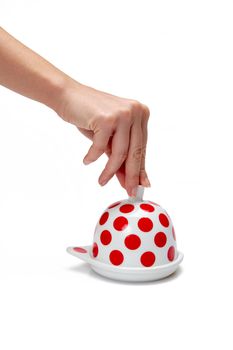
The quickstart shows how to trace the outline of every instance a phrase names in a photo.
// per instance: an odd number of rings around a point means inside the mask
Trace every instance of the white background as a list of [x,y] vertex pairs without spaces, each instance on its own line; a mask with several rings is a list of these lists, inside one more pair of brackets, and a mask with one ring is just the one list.
[[213,348],[232,349],[232,278],[233,231],[232,226],[232,171],[233,63],[233,6],[232,1],[196,0],[126,1],[28,1],[0,0],[0,23],[6,30],[80,82],[116,94],[137,99],[147,104],[151,111],[149,130],[147,166],[153,188],[145,192],[145,198],[158,202],[167,209],[175,225],[179,249],[186,254],[182,266],[175,275],[161,282],[142,284],[117,283],[97,276],[84,264],[66,253],[66,246],[90,244],[96,222],[105,207],[115,201],[127,196],[114,178],[104,189],[98,185],[97,179],[106,161],[105,156],[93,165],[83,166],[82,160],[90,144],[74,127],[62,121],[51,109],[0,87],[0,348],[6,350],[21,349],[28,350],[81,348],[106,349],[182,349]]

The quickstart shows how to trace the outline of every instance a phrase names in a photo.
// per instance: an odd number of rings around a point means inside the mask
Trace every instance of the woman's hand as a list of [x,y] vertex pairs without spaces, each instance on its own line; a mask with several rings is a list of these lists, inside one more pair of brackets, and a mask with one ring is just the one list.
[[147,137],[147,124],[149,116],[149,111],[147,107],[139,102],[114,96],[80,84],[55,67],[43,58],[25,46],[0,27],[0,84],[16,92],[47,105],[54,110],[66,121],[76,125],[83,134],[91,139],[93,143],[84,159],[85,164],[95,161],[105,152],[110,158],[99,178],[99,184],[104,185],[116,174],[121,184],[127,191],[130,196],[135,196],[137,185],[149,186],[150,185],[145,169],[145,160]]
[[122,98],[105,93],[72,81],[64,90],[57,113],[66,121],[73,124],[87,137],[93,142],[83,161],[85,165],[97,160],[103,153],[107,154],[109,158],[104,169],[99,177],[99,181],[100,185],[104,185],[116,174],[120,183],[127,191],[130,196],[135,196],[138,184],[148,187],[150,183],[145,168],[145,161],[147,138],[147,125],[149,117],[149,111],[148,107],[134,100]]

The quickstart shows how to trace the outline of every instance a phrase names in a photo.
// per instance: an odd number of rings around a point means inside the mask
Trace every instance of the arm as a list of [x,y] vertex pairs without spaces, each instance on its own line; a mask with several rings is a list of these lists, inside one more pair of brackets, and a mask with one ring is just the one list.
[[61,95],[65,82],[68,77],[44,59],[18,41],[0,27],[0,84],[20,94],[40,102],[54,109],[58,108],[59,95]]
[[84,164],[88,164],[98,159],[105,152],[109,158],[106,165],[99,178],[99,184],[104,185],[116,174],[121,184],[127,191],[129,195],[135,195],[138,183],[146,186],[150,185],[145,168],[145,157],[147,138],[147,124],[149,116],[149,111],[147,107],[137,101],[122,98],[105,93],[83,85],[79,83],[55,67],[43,58],[25,46],[0,27],[0,84],[22,95],[40,102],[53,109],[64,120],[73,124],[87,137],[93,141],[92,145],[84,158]]

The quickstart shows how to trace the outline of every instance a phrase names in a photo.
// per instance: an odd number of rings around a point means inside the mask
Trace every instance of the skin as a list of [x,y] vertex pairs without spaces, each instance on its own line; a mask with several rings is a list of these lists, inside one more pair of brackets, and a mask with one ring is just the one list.
[[147,138],[147,126],[150,112],[147,106],[135,100],[118,97],[92,88],[82,84],[73,79],[21,43],[0,27],[0,84],[20,94],[44,104],[55,111],[62,119],[76,126],[80,132],[91,140],[92,144],[83,160],[86,165],[97,160],[103,153],[107,153],[108,159],[105,167],[99,177],[99,184],[103,186],[116,174],[120,183],[126,190],[129,196],[135,196],[138,184],[148,187],[150,183],[145,168],[145,161]]

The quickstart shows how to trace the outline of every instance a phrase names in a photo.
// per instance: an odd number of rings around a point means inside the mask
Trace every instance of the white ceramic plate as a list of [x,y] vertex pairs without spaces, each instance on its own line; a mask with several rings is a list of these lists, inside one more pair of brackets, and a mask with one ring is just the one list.
[[79,252],[74,250],[75,247],[68,247],[67,252],[90,264],[91,268],[97,273],[108,278],[116,280],[137,282],[141,282],[158,280],[166,277],[170,275],[176,271],[179,265],[183,259],[183,255],[180,251],[178,254],[177,259],[172,262],[165,265],[160,266],[148,267],[138,267],[132,268],[116,266],[108,264],[103,263],[97,260],[92,258],[91,252],[92,247],[91,245],[87,246],[78,247],[87,252]]

